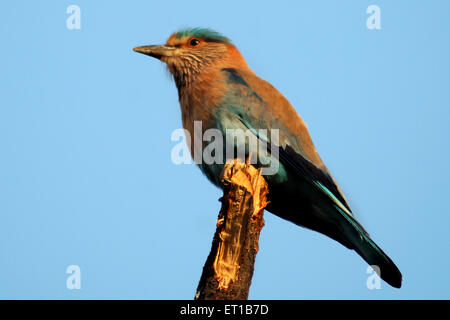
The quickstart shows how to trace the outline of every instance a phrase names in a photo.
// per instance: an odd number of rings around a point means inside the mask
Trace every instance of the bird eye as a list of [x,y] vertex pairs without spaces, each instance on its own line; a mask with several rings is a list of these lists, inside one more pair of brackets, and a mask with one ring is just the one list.
[[189,41],[189,45],[192,47],[196,47],[200,42],[200,40],[195,38],[194,38]]

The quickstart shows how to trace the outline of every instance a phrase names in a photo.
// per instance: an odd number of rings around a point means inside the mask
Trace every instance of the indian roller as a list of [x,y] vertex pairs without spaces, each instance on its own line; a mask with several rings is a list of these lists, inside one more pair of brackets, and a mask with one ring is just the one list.
[[[268,82],[260,78],[250,69],[245,60],[234,44],[226,37],[215,31],[204,28],[190,28],[173,33],[164,45],[154,45],[135,47],[134,51],[159,59],[166,64],[175,82],[178,92],[183,127],[190,133],[191,141],[187,141],[193,156],[196,148],[205,148],[205,143],[195,144],[194,122],[200,120],[202,133],[212,128],[224,133],[229,129],[240,129],[254,133],[257,139],[264,143],[272,149],[274,143],[268,135],[258,135],[259,129],[278,130],[277,153],[278,169],[275,174],[265,175],[269,188],[269,203],[266,209],[276,215],[294,223],[321,233],[356,251],[368,264],[377,266],[376,270],[381,278],[394,287],[401,288],[402,276],[399,270],[393,262],[372,239],[353,214],[343,193],[318,154],[304,122],[290,103],[279,91]],[[198,166],[210,181],[219,187],[223,187],[219,177],[224,164],[199,162]],[[234,139],[230,144],[248,144],[247,140]],[[243,150],[250,150],[246,145]]]

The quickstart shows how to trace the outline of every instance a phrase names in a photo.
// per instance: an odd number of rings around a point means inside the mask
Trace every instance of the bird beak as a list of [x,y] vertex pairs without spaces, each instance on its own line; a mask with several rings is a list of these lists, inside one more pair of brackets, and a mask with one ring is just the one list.
[[133,50],[136,52],[144,54],[161,60],[162,59],[166,57],[172,56],[175,49],[174,47],[163,45],[148,45],[150,46],[145,46],[135,47]]

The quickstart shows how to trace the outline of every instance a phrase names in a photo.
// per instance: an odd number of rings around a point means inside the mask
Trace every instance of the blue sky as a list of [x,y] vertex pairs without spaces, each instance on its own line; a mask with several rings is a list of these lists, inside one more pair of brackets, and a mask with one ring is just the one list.
[[[170,159],[172,130],[182,127],[176,89],[160,62],[131,51],[134,46],[163,43],[173,31],[190,26],[211,27],[232,39],[255,72],[281,90],[307,123],[320,155],[342,187],[358,219],[403,272],[403,286],[399,291],[382,282],[380,290],[366,288],[367,265],[358,255],[319,233],[305,230],[266,212],[250,295],[250,299],[450,299],[450,210],[449,127],[450,113],[450,1],[231,1],[225,2],[187,1],[133,1],[120,3],[107,1],[18,1],[3,3],[0,15],[0,71],[0,299],[192,299],[210,247],[222,193],[207,181],[194,165],[174,165]],[[66,8],[73,3],[81,8],[81,30],[68,30]],[[66,288],[66,267],[77,264],[81,271],[81,290]],[[381,30],[368,30],[366,7],[375,4],[381,8]]]

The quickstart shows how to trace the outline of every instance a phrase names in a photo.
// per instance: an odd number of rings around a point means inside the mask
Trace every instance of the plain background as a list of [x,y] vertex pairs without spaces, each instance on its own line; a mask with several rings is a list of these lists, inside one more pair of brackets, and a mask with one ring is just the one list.
[[[192,299],[214,234],[221,192],[206,180],[194,165],[173,165],[169,154],[176,143],[169,139],[173,130],[182,127],[176,89],[160,62],[132,51],[133,46],[164,43],[171,33],[183,27],[210,27],[231,38],[256,73],[276,86],[291,102],[308,125],[320,155],[342,187],[358,219],[404,274],[403,286],[399,291],[382,282],[380,290],[366,288],[367,265],[358,255],[321,234],[306,230],[266,213],[250,295],[250,299],[450,299],[449,254],[450,128],[450,1],[322,1],[122,1],[9,1],[2,4],[0,23],[0,299]],[[66,289],[66,267],[77,264],[81,269],[81,290]],[[66,29],[67,7],[73,3],[81,7],[81,30]],[[366,28],[367,6],[374,4],[381,8],[381,31]]]

